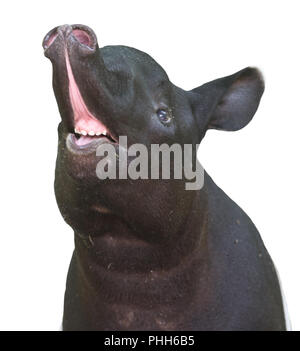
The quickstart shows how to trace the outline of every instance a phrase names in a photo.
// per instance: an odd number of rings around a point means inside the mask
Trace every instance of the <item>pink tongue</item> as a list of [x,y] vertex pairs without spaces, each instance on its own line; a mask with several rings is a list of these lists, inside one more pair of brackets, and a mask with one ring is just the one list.
[[80,138],[75,140],[75,143],[80,146],[85,145],[89,143],[95,139],[95,137],[87,136],[80,136]]

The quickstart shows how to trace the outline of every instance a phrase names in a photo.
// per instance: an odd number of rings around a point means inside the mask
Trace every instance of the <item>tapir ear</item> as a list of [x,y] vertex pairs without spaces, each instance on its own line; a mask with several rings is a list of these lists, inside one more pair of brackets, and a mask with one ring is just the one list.
[[230,76],[225,77],[212,81],[192,90],[192,92],[199,94],[200,103],[201,107],[201,111],[205,111],[208,118],[206,125],[208,129],[215,129],[229,131],[235,131],[240,129],[247,125],[254,115],[257,109],[264,90],[264,82],[260,71],[255,68],[248,67]]

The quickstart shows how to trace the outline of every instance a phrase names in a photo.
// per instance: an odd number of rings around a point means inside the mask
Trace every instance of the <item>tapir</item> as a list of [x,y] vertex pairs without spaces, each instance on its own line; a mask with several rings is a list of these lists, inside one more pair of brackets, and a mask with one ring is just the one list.
[[[51,60],[53,68],[53,87],[61,118],[58,130],[58,151],[55,176],[55,193],[58,206],[63,218],[74,229],[75,247],[68,272],[64,303],[63,330],[125,330],[202,331],[287,330],[287,325],[279,280],[273,263],[255,226],[245,212],[222,191],[204,170],[202,188],[187,191],[185,175],[181,179],[107,178],[100,179],[96,171],[101,156],[96,153],[99,146],[111,145],[117,159],[121,150],[118,137],[126,135],[128,145],[143,144],[147,149],[152,145],[192,145],[196,151],[207,130],[237,131],[247,125],[257,110],[264,88],[264,80],[258,69],[249,67],[231,75],[217,79],[187,91],[172,84],[163,68],[146,53],[127,46],[107,46],[99,48],[95,33],[89,27],[78,24],[57,26],[46,35],[43,42],[44,54]],[[191,162],[195,166],[197,156],[193,155]],[[128,155],[128,162],[135,158]]]

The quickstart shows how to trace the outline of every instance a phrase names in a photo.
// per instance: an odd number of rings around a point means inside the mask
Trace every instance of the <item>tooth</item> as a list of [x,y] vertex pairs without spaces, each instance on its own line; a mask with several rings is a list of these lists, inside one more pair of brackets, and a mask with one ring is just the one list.
[[75,130],[75,133],[80,134],[80,131],[75,128],[74,132]]
[[107,131],[105,131],[104,130],[103,135],[106,135],[107,133]]
[[88,133],[90,136],[94,136],[95,134],[95,132],[93,131],[89,131]]
[[96,136],[102,135],[101,134],[101,132],[96,132]]
[[83,130],[81,130],[81,134],[84,136],[88,135],[87,134],[87,132]]

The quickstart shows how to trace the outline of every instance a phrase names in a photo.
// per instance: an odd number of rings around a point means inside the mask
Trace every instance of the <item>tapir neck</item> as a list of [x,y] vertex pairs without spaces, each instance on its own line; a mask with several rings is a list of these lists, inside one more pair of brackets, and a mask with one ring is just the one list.
[[[75,251],[78,263],[85,279],[91,283],[99,284],[100,281],[104,282],[107,287],[111,285],[111,287],[118,282],[120,290],[127,288],[120,281],[125,278],[129,280],[142,279],[150,282],[148,284],[155,284],[156,280],[164,279],[170,283],[175,283],[182,276],[185,280],[195,271],[190,267],[197,266],[196,261],[199,260],[199,253],[204,247],[207,219],[206,203],[203,191],[202,196],[195,196],[192,207],[193,209],[185,219],[179,233],[176,233],[175,238],[165,243],[151,243],[141,240],[130,233],[130,229],[124,227],[120,220],[119,227],[114,223],[114,231],[122,232],[122,236],[117,233],[109,232],[103,236],[95,237],[83,237],[75,233]],[[195,226],[199,231],[194,230]],[[148,292],[153,291],[151,288]]]
[[[190,211],[180,231],[170,245],[151,244],[131,237],[129,232],[121,238],[112,234],[96,237],[83,238],[75,233],[75,249],[69,272],[65,298],[64,329],[69,331],[73,328],[102,330],[175,329],[177,324],[185,321],[175,321],[179,315],[184,319],[188,310],[191,316],[195,313],[193,306],[199,305],[197,298],[197,291],[207,270],[207,212],[206,198],[205,191],[200,190],[195,198]],[[120,221],[120,231],[122,226]],[[186,301],[189,301],[188,307]]]

